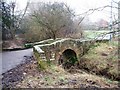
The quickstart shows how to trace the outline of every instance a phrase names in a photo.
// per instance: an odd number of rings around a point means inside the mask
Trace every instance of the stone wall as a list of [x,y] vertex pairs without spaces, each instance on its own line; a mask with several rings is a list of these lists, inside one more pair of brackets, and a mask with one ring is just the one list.
[[50,61],[54,63],[54,64],[58,64],[58,61],[60,57],[63,53],[65,50],[69,49],[73,50],[76,54],[78,60],[80,60],[81,56],[85,54],[88,50],[91,44],[91,40],[83,40],[73,39],[68,38],[64,39],[60,39],[48,44],[49,43],[45,44],[37,45],[33,47],[34,54],[37,60],[40,61]]

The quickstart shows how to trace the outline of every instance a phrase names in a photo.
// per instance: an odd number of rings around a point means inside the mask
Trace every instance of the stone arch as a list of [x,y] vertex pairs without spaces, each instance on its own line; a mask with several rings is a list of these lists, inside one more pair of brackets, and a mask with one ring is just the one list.
[[77,55],[75,51],[71,49],[67,49],[60,55],[59,62],[58,60],[59,64],[63,64],[63,63],[68,61],[69,62],[73,63],[74,64],[77,60]]
[[73,50],[76,54],[77,59],[79,60],[81,56],[81,55],[83,52],[82,46],[78,46],[78,45],[74,43],[65,42],[63,43],[57,48],[56,48],[55,52],[55,56],[56,64],[60,63],[59,62],[59,60],[61,56],[65,50],[69,49]]
[[60,57],[64,51],[69,49],[75,52],[76,53],[76,57],[79,58],[79,54],[82,52],[79,51],[82,51],[78,48],[74,47],[65,47],[61,49],[60,48],[59,57]]

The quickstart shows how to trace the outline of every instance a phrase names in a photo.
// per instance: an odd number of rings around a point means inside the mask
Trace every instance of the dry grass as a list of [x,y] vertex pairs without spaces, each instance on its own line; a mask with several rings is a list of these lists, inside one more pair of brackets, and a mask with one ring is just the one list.
[[[85,86],[83,87],[91,86],[99,87],[100,89],[100,87],[105,88],[105,87],[108,88],[117,87],[117,83],[119,82],[114,81],[110,81],[110,80],[103,77],[100,77],[96,75],[89,74],[83,71],[79,70],[79,72],[70,73],[66,71],[62,68],[59,66],[51,65],[49,68],[44,71],[41,72],[40,76],[36,76],[36,74],[34,77],[30,75],[27,76],[23,81],[16,85],[18,86],[15,87],[19,87],[19,86],[23,88],[30,87],[34,88],[32,87],[48,88],[80,88],[82,87],[81,85]],[[29,87],[28,85],[29,82]]]
[[88,54],[84,55],[80,61],[79,66],[81,68],[83,68],[91,72],[95,72],[94,73],[103,75],[115,80],[119,80],[118,81],[120,80],[120,76],[117,75],[120,73],[118,70],[118,60],[119,62],[118,55],[118,50],[117,43],[115,42],[113,43],[96,43],[98,44],[94,46],[96,47],[92,47],[88,52]]

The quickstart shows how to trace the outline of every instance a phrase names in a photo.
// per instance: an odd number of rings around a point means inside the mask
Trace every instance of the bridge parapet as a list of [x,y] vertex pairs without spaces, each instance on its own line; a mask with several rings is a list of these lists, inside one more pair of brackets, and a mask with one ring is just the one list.
[[39,63],[46,61],[50,61],[54,63],[54,64],[58,64],[58,62],[60,58],[64,51],[68,49],[73,50],[76,54],[78,60],[80,60],[81,56],[83,56],[88,50],[91,44],[91,40],[82,40],[76,39],[67,38],[63,39],[60,39],[53,41],[53,39],[51,43],[47,43],[50,41],[48,40],[48,42],[46,42],[47,40],[46,41],[45,39],[45,44],[44,41],[38,42],[41,43],[41,42],[43,43],[39,45],[35,45],[33,48],[35,58],[39,61],[41,62]]

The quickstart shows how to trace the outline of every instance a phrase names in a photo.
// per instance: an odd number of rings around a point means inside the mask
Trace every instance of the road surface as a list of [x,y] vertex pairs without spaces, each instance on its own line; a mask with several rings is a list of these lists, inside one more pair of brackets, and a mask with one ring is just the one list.
[[0,53],[0,56],[2,56],[2,60],[0,62],[0,69],[2,68],[2,70],[0,70],[0,75],[1,74],[4,73],[9,70],[20,64],[24,62],[25,60],[24,56],[32,56],[33,52],[32,48],[30,49],[23,50],[13,51],[8,51]]

